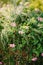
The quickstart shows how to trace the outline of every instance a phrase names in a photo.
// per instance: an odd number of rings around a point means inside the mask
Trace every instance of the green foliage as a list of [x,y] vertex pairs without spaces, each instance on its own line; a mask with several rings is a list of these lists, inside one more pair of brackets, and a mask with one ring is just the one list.
[[[28,63],[29,64],[28,62],[31,62],[33,57],[41,58],[39,57],[41,57],[40,54],[43,53],[43,11],[40,7],[40,6],[36,4],[37,5],[33,6],[34,4],[32,3],[38,3],[38,1],[34,0],[36,1],[31,0],[33,1],[27,2],[29,3],[25,2],[23,6],[22,4],[23,10],[21,7],[22,11],[21,10],[19,14],[16,14],[19,12],[16,13],[17,8],[15,11],[13,11],[14,9],[13,10],[11,9],[15,6],[11,5],[14,6],[11,8],[12,7],[8,7],[8,10],[5,6],[4,8],[6,9],[2,9],[0,12],[1,16],[0,17],[0,32],[1,30],[0,35],[0,44],[2,44],[2,48],[0,48],[3,52],[3,54],[2,52],[3,58],[2,56],[3,60],[0,60],[5,63],[7,64],[5,65],[9,64],[10,61],[10,65],[14,65],[15,62],[15,64],[16,65],[16,63],[19,63],[17,65],[23,65]],[[17,3],[18,6],[16,7],[20,6],[22,5],[18,5],[20,2],[20,0],[18,0]],[[13,45],[14,46],[11,45],[12,43]],[[40,0],[39,3],[40,5]],[[28,4],[28,8],[27,6]],[[43,6],[42,4],[41,6]],[[39,60],[38,61],[39,63]]]

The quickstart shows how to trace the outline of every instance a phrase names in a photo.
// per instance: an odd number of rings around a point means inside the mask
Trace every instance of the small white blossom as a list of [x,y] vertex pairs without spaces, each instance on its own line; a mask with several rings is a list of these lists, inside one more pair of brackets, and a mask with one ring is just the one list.
[[22,30],[17,33],[21,34],[24,34],[24,32]]

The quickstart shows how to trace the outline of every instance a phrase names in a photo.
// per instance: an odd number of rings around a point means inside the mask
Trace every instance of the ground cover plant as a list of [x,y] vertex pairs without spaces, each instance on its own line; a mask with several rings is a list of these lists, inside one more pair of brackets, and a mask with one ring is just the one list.
[[0,0],[1,3],[0,8],[0,65],[43,65],[43,0],[24,0],[26,1],[22,0],[18,0],[14,1],[16,0],[12,1],[14,0],[10,1],[5,1],[1,0],[3,1]]

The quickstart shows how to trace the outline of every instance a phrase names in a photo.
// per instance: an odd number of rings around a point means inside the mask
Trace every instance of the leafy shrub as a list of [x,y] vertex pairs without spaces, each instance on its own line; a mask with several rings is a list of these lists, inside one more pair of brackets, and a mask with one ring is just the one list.
[[[0,48],[1,49],[0,52],[2,50],[2,54],[0,53],[0,56],[2,56],[0,60],[5,63],[6,63],[6,65],[10,63],[10,65],[15,65],[13,64],[17,65],[15,64],[20,65],[24,65],[24,64],[28,65],[30,61],[32,64],[35,63],[37,65],[41,63],[42,61],[42,65],[43,65],[43,64],[42,60],[39,59],[43,59],[43,57],[41,57],[41,53],[43,53],[43,10],[42,9],[43,5],[41,0],[37,0],[33,1],[33,0],[29,2],[25,2],[23,6],[21,7],[23,7],[22,10],[20,10],[20,14],[18,11],[17,13],[16,11],[18,10],[19,11],[19,10],[20,9],[17,9],[14,11],[13,12],[14,9],[12,10],[13,7],[9,9],[6,8],[1,10],[5,10],[0,12],[1,13],[0,20],[1,24],[0,22],[0,31],[1,29],[0,36],[0,45],[1,43]],[[32,62],[32,61],[36,61],[37,62]],[[6,14],[4,14],[5,11]],[[18,6],[19,6],[18,4],[17,8]]]

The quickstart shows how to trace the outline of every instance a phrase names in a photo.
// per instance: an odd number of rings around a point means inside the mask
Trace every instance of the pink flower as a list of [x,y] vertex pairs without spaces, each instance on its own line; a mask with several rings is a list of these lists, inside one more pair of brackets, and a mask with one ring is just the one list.
[[13,27],[16,27],[16,23],[14,22],[13,21],[10,25]]
[[35,57],[31,59],[33,60],[31,61],[36,61],[37,59],[37,57]]
[[43,53],[40,55],[43,56]]
[[15,47],[15,44],[11,44],[9,45],[11,48]]
[[1,62],[0,62],[1,65],[3,63]]
[[43,18],[39,17],[38,16],[38,21],[43,21]]
[[22,31],[17,32],[20,34],[24,34],[24,32]]

